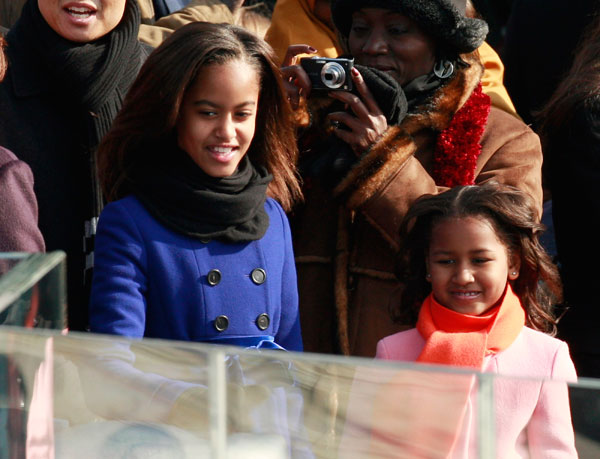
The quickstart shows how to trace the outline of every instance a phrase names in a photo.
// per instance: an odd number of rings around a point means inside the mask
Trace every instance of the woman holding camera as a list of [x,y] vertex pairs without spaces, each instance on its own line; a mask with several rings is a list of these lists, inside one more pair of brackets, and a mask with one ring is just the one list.
[[355,91],[311,91],[311,80],[300,65],[291,65],[294,55],[314,51],[308,44],[290,46],[283,71],[288,78],[288,93],[301,125],[301,168],[304,178],[306,203],[292,215],[299,285],[301,318],[305,350],[374,356],[377,341],[384,336],[412,326],[414,317],[401,317],[393,324],[388,312],[389,305],[397,300],[400,284],[394,275],[394,257],[400,245],[398,229],[404,215],[414,200],[425,194],[436,194],[454,186],[494,181],[515,186],[532,195],[541,211],[541,150],[538,137],[524,124],[505,112],[490,106],[490,99],[481,91],[482,66],[475,51],[485,38],[487,27],[485,21],[465,17],[466,0],[332,0],[332,18],[346,50],[359,68],[350,71]]

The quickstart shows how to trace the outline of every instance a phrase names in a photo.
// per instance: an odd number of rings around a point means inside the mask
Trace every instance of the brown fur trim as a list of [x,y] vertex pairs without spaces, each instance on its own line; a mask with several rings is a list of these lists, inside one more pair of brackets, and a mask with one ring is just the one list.
[[413,139],[399,126],[392,126],[386,132],[383,137],[377,144],[349,173],[341,183],[334,190],[335,195],[348,194],[347,206],[352,209],[357,208],[380,190],[381,184],[386,183],[416,151],[416,146]]
[[458,71],[455,77],[437,91],[429,101],[419,108],[417,112],[409,114],[399,126],[391,126],[382,137],[353,168],[339,185],[334,190],[336,195],[347,195],[347,207],[354,209],[358,208],[379,191],[396,175],[402,166],[416,151],[416,145],[412,137],[421,132],[428,131],[439,132],[447,127],[455,114],[468,99],[479,83],[483,70],[482,66],[475,54],[462,56],[468,67]]
[[351,212],[343,207],[340,207],[338,213],[338,227],[336,249],[334,280],[334,295],[337,315],[338,337],[340,349],[343,355],[350,355],[349,331],[348,330],[348,307],[349,303],[348,296],[348,284],[349,240],[349,233],[348,224],[351,220]]

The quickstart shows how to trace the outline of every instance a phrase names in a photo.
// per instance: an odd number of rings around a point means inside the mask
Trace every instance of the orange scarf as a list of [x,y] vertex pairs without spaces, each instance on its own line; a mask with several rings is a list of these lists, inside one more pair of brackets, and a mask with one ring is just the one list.
[[481,369],[485,355],[498,353],[511,345],[520,333],[525,323],[525,313],[519,300],[508,283],[506,290],[500,304],[482,315],[476,316],[458,313],[439,304],[431,294],[426,298],[420,311],[416,329],[426,341],[425,345],[420,355],[417,359],[418,362],[468,367]]

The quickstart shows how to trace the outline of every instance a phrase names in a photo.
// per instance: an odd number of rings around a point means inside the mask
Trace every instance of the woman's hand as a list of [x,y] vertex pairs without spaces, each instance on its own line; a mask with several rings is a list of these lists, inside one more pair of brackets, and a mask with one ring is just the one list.
[[301,97],[307,97],[311,89],[311,83],[307,74],[301,66],[296,64],[296,56],[302,54],[313,54],[318,51],[314,48],[305,44],[298,44],[289,46],[283,61],[281,70],[283,75],[287,95],[293,109],[297,109]]
[[329,96],[346,104],[356,116],[346,112],[334,112],[328,115],[328,120],[334,123],[341,123],[348,127],[349,131],[338,127],[334,131],[339,138],[348,143],[357,156],[359,156],[366,152],[384,133],[388,129],[387,121],[368,88],[358,70],[353,67],[352,72],[353,81],[361,97],[351,93],[343,91],[334,91],[329,93]]

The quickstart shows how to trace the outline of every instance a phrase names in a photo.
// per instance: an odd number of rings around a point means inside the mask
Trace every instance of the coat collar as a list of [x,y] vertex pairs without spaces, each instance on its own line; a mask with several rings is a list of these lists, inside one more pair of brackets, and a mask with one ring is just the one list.
[[430,132],[436,134],[447,128],[455,114],[467,101],[480,82],[483,72],[483,68],[476,54],[472,53],[461,57],[469,66],[459,70],[454,78],[436,91],[429,101],[417,108],[415,112],[409,113],[400,125],[390,127],[382,137],[359,161],[335,189],[335,195],[344,196],[349,208],[358,208],[381,189],[381,184],[386,183],[397,173],[408,158],[416,153],[417,149],[415,138],[418,134]]

